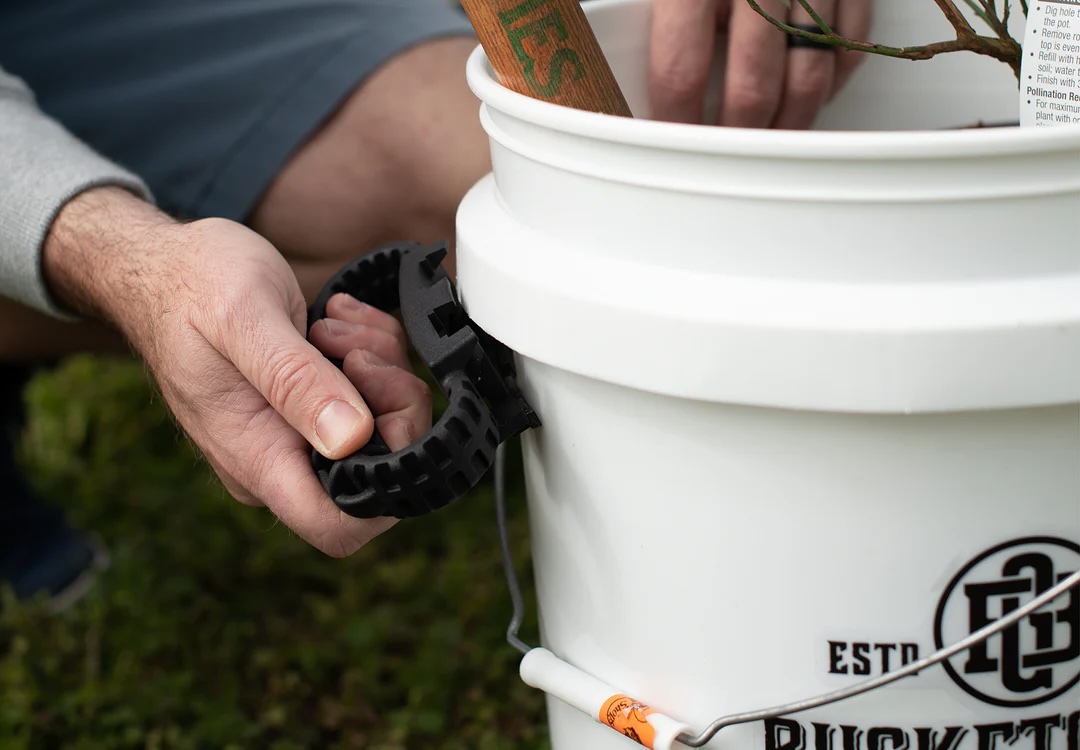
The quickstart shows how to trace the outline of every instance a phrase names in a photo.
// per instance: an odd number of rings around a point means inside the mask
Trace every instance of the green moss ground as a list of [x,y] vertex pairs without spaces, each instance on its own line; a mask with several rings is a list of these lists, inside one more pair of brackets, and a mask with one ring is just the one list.
[[[0,610],[0,750],[51,748],[366,748],[384,750],[403,748],[538,749],[548,747],[541,695],[519,682],[516,655],[503,641],[510,605],[501,573],[490,483],[437,514],[399,525],[347,560],[326,559],[260,510],[246,508],[229,499],[173,426],[136,363],[79,358],[35,379],[27,393],[31,414],[22,456],[41,490],[81,525],[98,533],[112,551],[112,565],[90,597],[69,613],[51,618],[39,602],[15,604],[6,594]],[[527,539],[520,482],[511,488],[512,530],[520,571],[529,579]],[[511,451],[511,477],[518,477],[516,450]]]

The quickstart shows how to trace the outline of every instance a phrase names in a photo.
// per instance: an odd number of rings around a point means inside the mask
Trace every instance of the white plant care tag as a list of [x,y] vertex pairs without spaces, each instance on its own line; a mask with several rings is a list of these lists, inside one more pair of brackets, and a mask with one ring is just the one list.
[[1050,126],[1068,124],[1080,124],[1080,0],[1028,0],[1028,14],[1023,46],[1020,94],[1020,122],[1022,126]]

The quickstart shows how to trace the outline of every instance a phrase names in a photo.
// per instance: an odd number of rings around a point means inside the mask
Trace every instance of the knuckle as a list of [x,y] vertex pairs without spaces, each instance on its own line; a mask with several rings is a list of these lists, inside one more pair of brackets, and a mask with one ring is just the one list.
[[267,380],[265,391],[271,404],[276,405],[290,404],[306,397],[315,378],[314,364],[296,351],[279,351],[271,354],[263,371]]
[[214,290],[202,306],[214,330],[220,334],[228,334],[242,327],[250,309],[251,291],[242,281],[232,281]]
[[755,121],[764,121],[769,119],[775,112],[779,104],[779,95],[756,81],[752,80],[733,84],[725,92],[726,105],[730,110]]
[[232,230],[235,225],[233,221],[218,217],[208,217],[192,222],[189,226],[192,230],[200,232],[204,234],[213,234]]
[[654,64],[651,74],[652,87],[658,99],[666,101],[685,101],[702,93],[707,83],[708,71],[702,68],[686,57],[677,55]]
[[824,100],[832,88],[833,70],[832,66],[822,62],[817,62],[800,68],[790,79],[787,95],[798,100],[815,102]]

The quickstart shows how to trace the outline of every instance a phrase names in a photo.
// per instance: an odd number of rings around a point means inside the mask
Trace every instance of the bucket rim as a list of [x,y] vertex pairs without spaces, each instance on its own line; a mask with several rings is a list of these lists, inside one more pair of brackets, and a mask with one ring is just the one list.
[[[775,130],[664,122],[589,112],[535,99],[504,87],[497,79],[480,44],[467,59],[466,76],[470,88],[487,108],[534,125],[575,136],[644,148],[710,154],[810,160],[830,159],[894,159],[1001,156],[1038,152],[1080,150],[1080,123],[1041,127],[1012,125],[999,127],[932,130]],[[638,4],[643,0],[592,0],[583,6],[586,15]]]

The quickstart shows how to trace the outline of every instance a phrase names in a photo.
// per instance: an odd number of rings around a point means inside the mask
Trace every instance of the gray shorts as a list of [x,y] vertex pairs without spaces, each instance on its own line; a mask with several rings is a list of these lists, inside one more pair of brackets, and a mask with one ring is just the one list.
[[221,216],[242,221],[285,162],[371,72],[399,52],[428,39],[473,33],[464,13],[442,0],[0,0],[0,65],[26,81],[35,92],[40,107],[97,150],[140,175],[150,185],[161,208],[184,217]]

